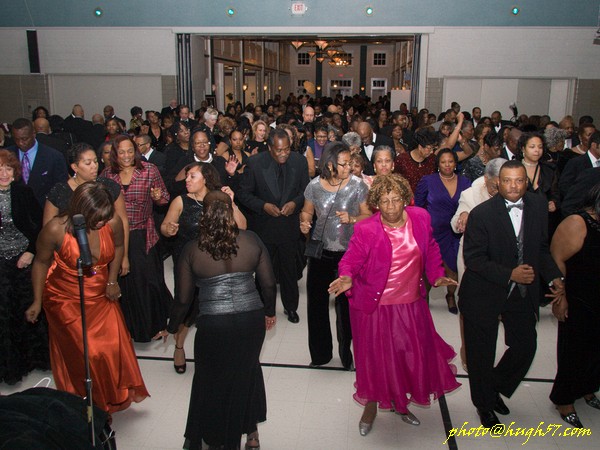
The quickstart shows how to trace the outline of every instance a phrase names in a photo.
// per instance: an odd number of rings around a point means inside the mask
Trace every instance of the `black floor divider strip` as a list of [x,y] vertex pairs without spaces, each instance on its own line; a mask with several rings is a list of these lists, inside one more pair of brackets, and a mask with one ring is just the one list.
[[446,401],[445,396],[441,396],[438,400],[442,416],[445,433],[445,438],[448,438],[447,443],[449,450],[458,450],[457,442],[454,436],[450,436],[450,432],[453,428],[448,406]]
[[[340,367],[323,366],[313,367],[309,365],[291,364],[272,363],[264,362],[260,364],[264,367],[291,368],[300,369],[325,370],[330,371],[339,371],[346,372],[347,369]],[[141,355],[137,355],[137,360],[164,361],[171,361],[172,363],[173,357],[161,357]],[[194,362],[194,358],[186,358],[186,362]]]

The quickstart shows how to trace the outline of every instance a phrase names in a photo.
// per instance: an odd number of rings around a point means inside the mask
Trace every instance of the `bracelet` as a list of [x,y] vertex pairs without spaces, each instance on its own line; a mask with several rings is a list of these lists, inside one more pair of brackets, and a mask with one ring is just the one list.
[[115,281],[112,282],[108,282],[107,285],[107,286],[111,286],[116,285],[119,283]]

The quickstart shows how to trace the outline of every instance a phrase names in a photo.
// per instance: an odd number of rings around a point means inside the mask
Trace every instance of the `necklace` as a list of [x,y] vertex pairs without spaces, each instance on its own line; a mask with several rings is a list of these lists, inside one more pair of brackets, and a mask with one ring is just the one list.
[[344,179],[340,180],[340,182],[336,184],[334,184],[328,179],[326,179],[329,185],[333,187],[335,187],[339,186],[343,183]]
[[439,173],[440,178],[444,181],[449,181],[453,180],[456,176],[456,173],[453,173],[450,177],[442,175],[443,174]]
[[575,150],[575,153],[582,154],[586,153],[585,152],[585,151],[581,149],[581,144],[577,145],[573,150]]
[[529,163],[527,162],[523,159],[522,163],[526,166],[529,167],[535,167],[539,164],[537,162],[535,163]]
[[192,197],[198,206],[202,206],[202,203],[197,200],[197,198],[196,193],[192,193]]

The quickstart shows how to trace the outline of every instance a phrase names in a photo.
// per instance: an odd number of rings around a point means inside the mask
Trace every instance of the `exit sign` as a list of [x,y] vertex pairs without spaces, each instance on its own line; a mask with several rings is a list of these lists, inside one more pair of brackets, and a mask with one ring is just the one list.
[[291,6],[291,8],[292,14],[297,15],[304,15],[308,9],[305,3],[303,2],[293,2]]

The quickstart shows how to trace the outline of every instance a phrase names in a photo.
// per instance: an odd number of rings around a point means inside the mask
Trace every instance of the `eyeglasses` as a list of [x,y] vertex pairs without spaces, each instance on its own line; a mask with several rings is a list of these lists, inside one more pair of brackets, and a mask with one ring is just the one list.
[[211,144],[207,141],[205,142],[194,142],[194,146],[198,146],[202,147],[210,145]]
[[344,168],[350,164],[350,162],[343,163],[337,162],[337,166],[340,167]]

